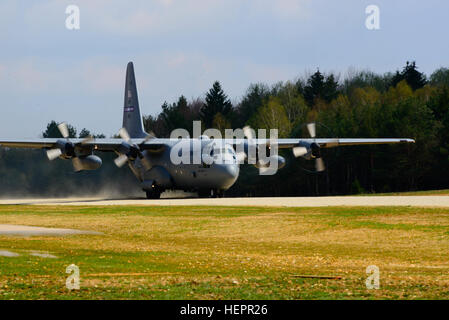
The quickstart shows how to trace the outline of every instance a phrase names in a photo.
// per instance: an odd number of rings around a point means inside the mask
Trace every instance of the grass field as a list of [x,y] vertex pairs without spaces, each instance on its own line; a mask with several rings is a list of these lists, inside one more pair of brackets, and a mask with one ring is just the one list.
[[[300,208],[198,207],[126,207],[0,206],[0,223],[99,231],[104,235],[76,235],[60,237],[22,237],[0,236],[0,250],[6,250],[21,254],[16,257],[0,256],[0,299],[436,299],[449,299],[449,209],[414,208],[408,207]],[[81,289],[70,291],[65,288],[66,268],[70,263],[80,267]],[[380,290],[370,290],[365,287],[366,269],[370,264],[380,267]],[[302,278],[297,275],[337,276],[341,279]],[[33,251],[51,254],[58,258],[46,258],[29,255]]]
[[436,190],[416,191],[402,192],[382,193],[372,193],[358,194],[358,196],[445,196],[449,195],[449,189],[443,189],[441,190]]

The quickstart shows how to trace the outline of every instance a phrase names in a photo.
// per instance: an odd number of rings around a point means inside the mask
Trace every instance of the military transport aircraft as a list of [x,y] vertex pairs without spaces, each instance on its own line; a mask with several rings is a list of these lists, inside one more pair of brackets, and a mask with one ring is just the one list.
[[[259,169],[262,175],[272,162],[276,164],[276,168],[282,168],[285,164],[285,158],[276,154],[268,156],[269,161],[260,161],[258,154],[250,155],[250,150],[270,149],[275,142],[278,148],[287,148],[292,149],[294,156],[316,160],[316,171],[324,171],[324,165],[319,149],[342,146],[404,143],[414,143],[414,139],[398,138],[377,139],[327,138],[316,138],[316,126],[312,123],[307,126],[311,138],[278,139],[274,142],[270,139],[254,139],[253,131],[246,127],[243,131],[245,135],[242,139],[220,139],[220,144],[211,147],[211,141],[216,140],[203,135],[196,138],[162,139],[144,131],[138,100],[133,63],[129,62],[127,66],[124,102],[123,125],[119,132],[121,139],[95,139],[90,137],[83,139],[69,139],[67,124],[62,123],[58,126],[63,138],[57,139],[13,140],[0,140],[0,146],[11,148],[38,148],[46,150],[49,160],[60,159],[71,159],[75,171],[98,169],[102,164],[101,158],[94,154],[95,151],[114,152],[118,155],[114,163],[119,167],[127,164],[139,181],[142,189],[150,200],[159,198],[162,191],[172,189],[198,192],[200,196],[208,196],[219,197],[234,184],[239,175],[239,166],[243,159],[254,160],[250,162]],[[212,161],[207,162],[202,160],[198,163],[174,163],[171,156],[176,147],[180,156],[183,151],[183,146],[192,147],[194,144],[200,147],[195,149],[201,153],[201,159],[206,153]]]

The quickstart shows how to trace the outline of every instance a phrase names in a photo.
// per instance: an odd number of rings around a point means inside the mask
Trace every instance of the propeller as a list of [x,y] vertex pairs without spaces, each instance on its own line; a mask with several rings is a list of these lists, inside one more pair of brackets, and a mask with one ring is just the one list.
[[47,156],[50,161],[52,161],[61,156],[67,159],[72,159],[72,163],[75,171],[81,171],[83,168],[80,159],[77,158],[75,151],[75,146],[85,144],[95,139],[91,136],[88,136],[81,141],[75,145],[74,143],[69,140],[69,131],[68,126],[66,122],[63,122],[57,125],[58,129],[62,136],[66,140],[58,140],[56,143],[56,148],[53,148],[46,151]]
[[[50,161],[52,161],[62,155],[62,151],[60,147],[62,144],[58,143],[60,142],[58,139],[57,144],[60,145],[56,148],[50,149],[46,151],[47,156]],[[68,142],[69,133],[67,125],[64,121],[63,123],[58,124],[58,126],[57,127],[63,138],[67,139]]]
[[53,148],[55,149],[50,149],[46,151],[47,156],[50,161],[52,161],[62,155],[62,153],[61,149],[57,148]]
[[[255,165],[259,170],[259,175],[265,175],[269,173],[274,174],[273,168],[270,167],[270,161],[277,161],[278,158],[270,156],[270,159],[259,159],[259,146],[257,145],[257,141],[255,141],[255,130],[248,126],[243,127],[243,132],[248,141],[247,142],[247,149],[244,151],[236,154],[236,157],[239,163],[243,163],[245,159],[249,157],[256,162]],[[248,154],[253,150],[255,150],[256,154]],[[265,156],[268,156],[268,150]],[[284,165],[286,163],[282,160]]]
[[305,155],[309,152],[307,148],[302,146],[298,146],[300,147],[294,147],[293,150],[292,150],[295,157],[301,157]]
[[315,161],[315,168],[317,172],[321,172],[325,170],[325,166],[324,163],[323,158],[319,157],[321,158],[316,158]]
[[[254,137],[254,133],[252,129],[248,126],[246,126],[242,129],[244,134],[248,141],[248,145],[251,143],[253,143],[252,141]],[[249,150],[249,147],[248,148],[248,150],[244,150],[239,152],[236,152],[236,157],[237,163],[242,164],[246,159],[248,157],[247,152]]]
[[58,129],[62,136],[62,137],[67,140],[58,140],[56,143],[57,147],[52,149],[47,150],[46,153],[49,160],[51,161],[63,155],[67,158],[70,158],[75,157],[75,151],[74,153],[75,145],[71,142],[69,140],[69,132],[67,124],[63,122],[57,125]]
[[133,143],[131,138],[126,128],[122,128],[119,130],[119,134],[123,141],[119,151],[120,155],[114,161],[117,167],[121,167],[129,161],[134,160],[138,157],[141,161],[146,170],[148,170],[152,167],[148,160],[143,154],[141,148],[148,140],[156,138],[153,132],[147,135],[139,145]]
[[319,144],[317,144],[315,139],[316,137],[316,123],[307,123],[307,129],[310,136],[313,140],[312,144],[302,145],[293,148],[293,153],[295,157],[303,157],[310,154],[309,158],[315,158],[315,169],[317,172],[321,172],[325,170],[325,165],[323,160],[321,156],[321,152]]
[[64,122],[61,123],[57,126],[60,132],[63,137],[63,138],[68,139],[69,137],[69,132],[67,124]]
[[249,152],[250,146],[248,145],[252,144],[250,145],[254,144],[254,131],[250,126],[246,126],[242,129],[244,134],[248,141],[247,144],[247,150],[243,150],[243,151],[236,153],[236,158],[238,161],[238,163],[244,163],[245,160],[248,156],[247,152]]
[[315,138],[316,136],[316,123],[308,123],[307,126],[308,131],[310,136],[312,137],[310,138]]

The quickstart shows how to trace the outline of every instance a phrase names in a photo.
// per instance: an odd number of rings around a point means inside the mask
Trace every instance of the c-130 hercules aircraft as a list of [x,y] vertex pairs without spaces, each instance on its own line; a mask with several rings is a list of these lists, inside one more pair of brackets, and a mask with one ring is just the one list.
[[[245,135],[242,139],[211,139],[205,135],[194,138],[167,139],[157,138],[144,131],[138,100],[133,64],[129,62],[127,66],[124,102],[123,125],[119,132],[122,139],[95,139],[90,137],[83,139],[69,139],[67,124],[61,123],[58,127],[64,139],[0,140],[0,146],[11,148],[39,148],[45,150],[50,161],[59,158],[72,160],[75,171],[98,169],[102,164],[102,159],[95,155],[94,151],[114,152],[119,156],[114,160],[118,167],[127,164],[139,181],[142,189],[150,200],[159,198],[162,192],[171,189],[189,191],[197,191],[200,196],[208,196],[219,197],[234,184],[239,175],[239,165],[245,158],[260,170],[261,174],[275,161],[276,168],[282,168],[285,164],[285,159],[277,154],[268,156],[268,161],[261,161],[257,152],[253,154],[249,150],[269,150],[276,142],[276,148],[287,148],[292,149],[294,156],[316,160],[316,171],[324,171],[324,166],[320,149],[342,146],[405,143],[414,143],[414,139],[398,138],[377,139],[345,138],[315,138],[315,124],[308,124],[307,127],[311,138],[275,139],[253,139],[253,131],[246,127],[243,131]],[[195,149],[201,153],[201,159],[206,152],[212,160],[206,163],[202,160],[198,163],[173,163],[172,157],[174,149],[180,156],[186,146],[191,151],[193,145],[200,146]],[[213,141],[220,144],[211,147]]]

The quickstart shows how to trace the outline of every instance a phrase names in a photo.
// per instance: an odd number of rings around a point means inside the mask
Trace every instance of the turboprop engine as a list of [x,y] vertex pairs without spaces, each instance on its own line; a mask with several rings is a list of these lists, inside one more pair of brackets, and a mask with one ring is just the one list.
[[95,170],[101,167],[102,163],[102,159],[95,155],[89,155],[87,156],[81,156],[72,158],[72,163],[75,170],[75,171],[90,170]]
[[266,169],[271,167],[273,162],[277,163],[277,169],[280,169],[284,167],[286,163],[286,162],[285,158],[279,155],[273,155],[269,157],[264,161],[260,159],[254,165],[256,168],[261,169]]
[[[286,162],[285,158],[277,154],[275,155],[270,155],[271,151],[271,147],[268,145],[261,146],[256,144],[254,130],[248,126],[243,127],[243,132],[246,138],[247,138],[244,145],[244,151],[236,154],[237,159],[241,164],[247,158],[249,163],[253,163],[255,167],[259,169],[259,173],[263,175],[275,174],[277,170],[282,168],[285,166]],[[260,157],[260,151],[265,151],[259,148],[266,148],[265,152],[265,156]],[[274,162],[277,165],[273,165]]]
[[79,148],[81,147],[93,139],[93,137],[89,136],[85,138],[80,142],[75,144],[69,140],[69,132],[67,124],[64,122],[60,124],[59,123],[58,128],[62,136],[66,140],[57,140],[55,148],[46,150],[48,159],[52,161],[59,157],[60,158],[68,160],[68,159],[72,159],[72,164],[76,173],[83,170],[95,170],[99,168],[102,164],[102,160],[98,156],[85,154],[80,154]]
[[[322,158],[320,145],[316,141],[316,123],[308,123],[307,127],[309,134],[312,139],[312,142],[302,142],[297,146],[293,148],[293,153],[295,157],[302,157],[308,160],[315,159],[315,166],[316,172],[321,172],[325,170],[324,162]],[[334,139],[336,144],[338,146],[338,139]]]

